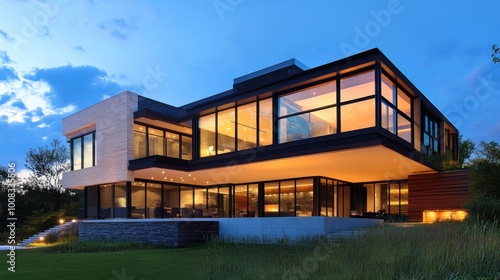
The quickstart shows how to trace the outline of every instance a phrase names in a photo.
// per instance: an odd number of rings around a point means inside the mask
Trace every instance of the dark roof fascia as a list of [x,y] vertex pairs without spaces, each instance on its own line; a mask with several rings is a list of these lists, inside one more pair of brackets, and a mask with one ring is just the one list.
[[208,104],[231,96],[233,92],[232,89],[207,97],[201,99],[178,107],[187,111],[190,111],[194,109],[204,105],[204,104]]
[[149,168],[161,168],[177,170],[184,171],[189,171],[188,165],[188,161],[186,160],[179,159],[162,156],[154,155],[156,156],[151,156],[143,158],[138,159],[130,160],[128,170],[139,170]]
[[187,116],[180,118],[176,118],[148,109],[142,109],[137,111],[133,113],[134,119],[143,118],[141,117],[147,118],[153,120],[157,120],[174,124],[183,126],[182,125],[181,123],[187,120],[191,120],[191,116]]

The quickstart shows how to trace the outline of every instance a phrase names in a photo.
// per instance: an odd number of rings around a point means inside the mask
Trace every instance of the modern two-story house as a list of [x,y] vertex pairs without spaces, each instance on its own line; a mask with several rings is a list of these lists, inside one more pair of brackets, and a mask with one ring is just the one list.
[[[231,89],[180,107],[171,106],[130,92],[123,92],[63,119],[63,133],[71,146],[71,171],[63,175],[63,188],[83,189],[85,193],[85,208],[82,214],[86,219],[109,218],[270,217],[311,216],[347,217],[389,215],[404,219],[422,220],[423,212],[440,210],[457,211],[465,198],[464,187],[437,185],[433,186],[440,201],[430,209],[423,208],[418,198],[413,206],[410,195],[419,193],[418,188],[412,189],[412,178],[421,183],[420,177],[439,173],[426,160],[426,156],[448,152],[457,157],[458,130],[377,48],[347,58],[310,69],[293,59],[235,79]],[[451,205],[446,203],[446,196],[455,197]]]

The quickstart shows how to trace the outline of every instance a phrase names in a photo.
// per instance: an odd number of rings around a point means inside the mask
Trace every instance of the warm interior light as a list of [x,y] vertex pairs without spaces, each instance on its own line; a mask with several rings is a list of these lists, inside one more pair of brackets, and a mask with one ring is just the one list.
[[467,211],[463,210],[424,210],[423,213],[423,222],[426,223],[431,223],[437,221],[444,221],[448,220],[459,221],[464,220],[467,214]]

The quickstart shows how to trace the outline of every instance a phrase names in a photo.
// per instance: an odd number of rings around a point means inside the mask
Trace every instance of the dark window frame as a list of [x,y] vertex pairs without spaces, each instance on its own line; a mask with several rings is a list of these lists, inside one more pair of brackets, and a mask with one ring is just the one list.
[[[96,138],[96,131],[92,131],[92,132],[81,135],[77,137],[71,138],[70,143],[70,163],[71,171],[74,171],[75,160],[73,152],[75,147],[74,146],[74,141],[78,139],[80,140],[80,168],[75,170],[79,170],[87,168],[94,167],[95,166],[96,158],[96,144],[95,146]],[[92,165],[88,167],[84,167],[85,162],[84,161],[85,157],[84,150],[84,138],[89,135],[92,135]]]

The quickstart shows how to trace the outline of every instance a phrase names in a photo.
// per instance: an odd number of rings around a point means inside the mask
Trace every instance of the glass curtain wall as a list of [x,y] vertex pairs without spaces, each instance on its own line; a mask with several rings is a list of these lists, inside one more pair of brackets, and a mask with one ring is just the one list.
[[162,203],[161,184],[147,182],[149,183],[146,183],[147,188],[146,190],[147,192],[146,197],[147,199],[146,204],[146,208],[147,218],[161,218],[162,216]]
[[352,131],[375,126],[375,74],[373,70],[365,72],[340,79],[340,109],[341,131],[342,132]]
[[382,127],[406,141],[412,144],[412,134],[413,128],[411,116],[412,108],[412,102],[410,96],[394,83],[385,75],[382,75],[381,91],[382,95],[381,104],[381,123]]
[[88,186],[90,187],[86,187],[86,201],[85,199],[86,205],[86,218],[93,219],[97,219],[98,217],[98,191],[99,186]]
[[134,124],[134,158],[139,158],[146,157],[148,153],[147,152],[146,128],[146,127],[138,124]]
[[266,182],[264,185],[264,217],[275,217],[279,216],[283,217],[290,216],[312,216],[313,208],[313,178],[308,178],[306,179],[289,180],[270,182]]
[[254,148],[258,146],[264,146],[272,144],[272,99],[267,99],[238,106],[218,111],[218,112],[203,116],[199,118],[200,140],[200,157],[205,157],[232,152],[239,150],[244,150]]
[[388,214],[391,215],[401,215],[405,216],[408,215],[408,181],[400,181],[398,182],[387,182],[365,183],[364,186],[366,188],[367,198],[366,197],[367,212],[363,214],[369,216]]
[[279,138],[279,143],[284,143],[304,139],[337,133],[336,95],[336,82],[333,81],[314,87],[309,88],[278,97],[278,105],[279,109],[278,116]]
[[114,217],[117,218],[127,218],[127,204],[126,187],[126,183],[116,183],[114,187]]
[[131,189],[131,218],[146,218],[145,204],[146,194],[145,187],[145,183],[143,182],[133,182]]
[[107,185],[103,185],[99,186],[99,217],[102,218],[112,218],[113,216],[112,210],[113,208],[113,187],[112,183]]
[[310,178],[306,179],[300,179],[296,180],[296,184],[295,188],[296,192],[296,203],[295,207],[296,211],[296,216],[312,216],[313,210],[313,180]]
[[141,158],[156,155],[176,158],[180,158],[188,160],[192,159],[192,139],[191,135],[179,133],[165,129],[143,125],[135,123],[134,126],[134,158]]

